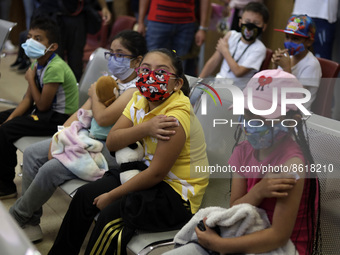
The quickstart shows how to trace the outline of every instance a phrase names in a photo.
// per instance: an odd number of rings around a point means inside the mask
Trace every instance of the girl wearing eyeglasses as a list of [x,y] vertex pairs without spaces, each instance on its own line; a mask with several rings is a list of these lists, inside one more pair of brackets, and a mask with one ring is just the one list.
[[[58,186],[69,180],[78,178],[59,161],[51,156],[49,147],[51,139],[46,140],[29,146],[24,153],[23,166],[22,195],[11,208],[10,212],[28,236],[31,241],[35,241],[40,240],[43,236],[41,229],[39,225],[42,214],[42,205],[51,197]],[[88,91],[90,97],[81,108],[88,110],[91,109],[94,117],[98,124],[103,127],[112,125],[117,121],[133,94],[137,90],[136,86],[137,76],[134,69],[139,66],[143,56],[147,51],[145,39],[138,32],[132,31],[123,31],[116,36],[111,45],[111,50],[105,54],[108,60],[108,66],[111,73],[116,77],[120,91],[120,95],[111,105],[107,107],[98,99],[94,83]],[[102,152],[109,166],[116,166],[117,164],[104,145]],[[73,121],[77,120],[77,113],[74,113],[64,124],[65,127],[70,126]]]
[[144,162],[148,167],[123,184],[120,183],[119,171],[111,170],[101,179],[81,187],[75,195],[65,216],[56,240],[49,254],[78,254],[79,250],[95,216],[100,213],[87,246],[85,254],[126,254],[126,246],[136,230],[149,231],[166,231],[178,229],[186,223],[199,208],[206,187],[208,183],[208,173],[195,173],[195,166],[208,166],[205,147],[204,133],[198,120],[192,112],[188,96],[189,88],[188,83],[184,75],[181,61],[174,52],[164,49],[159,49],[148,52],[136,72],[138,77],[136,85],[139,91],[135,92],[123,113],[109,133],[106,144],[110,151],[116,151],[138,141],[142,141],[145,153]]

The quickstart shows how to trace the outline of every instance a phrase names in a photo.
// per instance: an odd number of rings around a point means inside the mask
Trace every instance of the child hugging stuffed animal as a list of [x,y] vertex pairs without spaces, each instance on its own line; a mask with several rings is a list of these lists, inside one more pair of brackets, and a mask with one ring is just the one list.
[[[142,145],[139,141],[113,153],[113,155],[120,166],[120,179],[122,184],[124,183],[136,175],[141,171],[146,169],[147,167],[142,160],[144,156],[144,150]],[[99,101],[108,106],[118,97],[118,86],[116,82],[112,77],[108,76],[103,76],[98,79],[96,86],[96,93]],[[107,127],[101,127],[97,124],[93,118],[90,131],[90,135],[95,135],[96,138],[99,139],[100,135],[99,129],[103,130]],[[92,131],[93,127],[96,129]]]
[[[87,110],[80,108],[77,113],[78,121],[72,122],[70,126],[54,134],[52,141],[51,153],[53,157],[58,159],[63,165],[80,178],[85,180],[92,181],[101,178],[108,169],[107,163],[101,152],[102,151],[103,143],[97,140],[106,140],[107,135],[112,126],[100,127],[93,117],[91,110]],[[96,93],[100,102],[102,102],[105,106],[109,106],[118,96],[119,87],[114,79],[109,76],[102,76],[97,80],[96,89]]]
[[119,88],[117,83],[113,77],[109,76],[102,76],[97,80],[96,89],[96,93],[99,100],[101,102],[107,107],[116,100],[119,94]]
[[[99,100],[102,103],[107,107],[110,105],[118,98],[119,94],[119,87],[115,79],[110,76],[102,76],[97,80],[96,89],[96,93]],[[107,135],[110,130],[112,126],[103,127],[98,125],[94,118],[92,118],[91,125],[89,132],[90,132],[89,136],[96,139],[102,140],[106,140]]]
[[120,165],[120,180],[122,184],[124,183],[136,175],[141,171],[145,170],[147,167],[143,161],[144,154],[144,150],[142,145],[139,141],[130,145],[115,152],[114,155],[118,164]]

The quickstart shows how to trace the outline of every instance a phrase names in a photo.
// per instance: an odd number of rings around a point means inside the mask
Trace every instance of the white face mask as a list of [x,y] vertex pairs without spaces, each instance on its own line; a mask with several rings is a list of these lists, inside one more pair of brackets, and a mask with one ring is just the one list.
[[130,67],[130,65],[131,59],[122,57],[116,57],[111,56],[108,62],[108,70],[116,77],[120,80],[124,80],[128,78],[134,71],[134,69]]
[[45,55],[47,51],[51,48],[52,44],[50,45],[48,49],[46,49],[45,45],[44,45],[37,41],[31,38],[30,39],[26,39],[28,40],[20,46],[24,49],[25,53],[28,57],[33,59],[37,59]]

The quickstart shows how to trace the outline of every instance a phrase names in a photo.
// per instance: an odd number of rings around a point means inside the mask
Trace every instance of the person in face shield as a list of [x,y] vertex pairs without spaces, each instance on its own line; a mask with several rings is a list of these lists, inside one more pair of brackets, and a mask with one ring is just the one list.
[[7,110],[0,113],[0,152],[2,164],[0,174],[0,199],[11,198],[17,196],[16,187],[13,181],[15,174],[15,167],[17,163],[16,147],[12,143],[24,136],[44,136],[53,135],[57,130],[57,126],[62,124],[78,109],[78,91],[76,79],[70,67],[54,52],[58,49],[59,31],[57,24],[48,18],[37,18],[31,22],[30,28],[26,42],[21,45],[28,57],[35,60],[27,71],[25,77],[28,83],[26,92],[22,100],[16,108]]

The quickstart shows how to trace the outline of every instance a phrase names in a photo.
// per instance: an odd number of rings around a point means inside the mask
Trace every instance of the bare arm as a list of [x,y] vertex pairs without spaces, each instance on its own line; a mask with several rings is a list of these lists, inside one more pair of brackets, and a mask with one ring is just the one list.
[[243,76],[251,70],[252,69],[247,68],[243,66],[239,65],[233,57],[229,49],[228,39],[227,41],[226,38],[220,38],[218,42],[216,48],[216,49],[223,57],[227,62],[229,66],[230,69],[236,77],[241,77]]
[[210,75],[214,72],[217,67],[221,62],[223,58],[223,56],[217,51],[215,51],[215,52],[206,63],[203,68],[199,76],[199,77],[204,78],[208,77]]
[[[99,125],[103,126],[107,126],[115,124],[115,123],[122,114],[125,107],[129,101],[132,97],[132,95],[136,89],[129,89],[120,96],[108,107],[107,107],[100,102],[98,100],[96,93],[91,93],[91,98],[88,98],[86,102],[80,108],[87,110],[93,109],[92,110],[94,117]],[[72,122],[78,120],[77,115],[78,111],[74,112],[66,121],[62,126],[66,127],[70,126]],[[49,159],[52,158],[50,150],[49,151]]]
[[[78,112],[79,109],[74,113],[67,119],[63,125],[65,127],[66,127],[70,126],[72,122],[78,120],[77,116]],[[87,100],[80,108],[87,110],[90,110],[91,108],[91,99],[87,99]]]
[[97,94],[95,92],[95,84],[93,84],[89,90],[89,94],[91,98],[91,104],[93,115],[95,119],[100,126],[106,126],[113,125],[118,120],[126,106],[131,99],[133,94],[137,89],[138,88],[132,88],[127,90],[114,101],[111,105],[107,107],[102,103],[98,100]]
[[150,2],[150,0],[139,0],[139,8],[138,25],[138,32],[145,36],[146,27],[145,26],[144,22],[147,12],[149,8]]
[[246,192],[247,184],[245,179],[240,177],[233,177],[232,192],[230,202],[231,206],[238,204],[245,203],[251,204],[254,206],[259,206],[264,198],[273,198],[271,197],[282,198],[288,196],[288,191],[292,189],[296,183],[296,179],[292,178],[275,178],[275,174],[266,174],[268,175],[255,185],[248,193]]
[[[267,173],[265,177],[247,192],[247,184],[245,179],[240,177],[236,173],[233,182],[230,202],[231,206],[236,204],[247,203],[257,206],[266,198],[284,198],[288,196],[291,189],[293,189],[297,182],[293,176],[288,173],[277,174],[275,173]],[[293,164],[302,164],[302,162],[299,158],[295,157],[288,160],[284,165],[289,166]]]
[[10,120],[18,116],[21,116],[27,112],[33,104],[33,100],[31,96],[30,89],[29,87],[28,87],[23,99],[22,100],[16,108],[10,115],[5,122]]
[[[209,59],[204,66],[199,76],[199,77],[204,78],[205,78],[212,74],[221,62],[223,59],[223,55],[217,50],[217,46],[216,45],[216,50],[212,56]],[[230,37],[231,33],[229,31],[223,39],[224,40],[228,41]],[[221,40],[223,38],[219,39]]]
[[291,60],[289,56],[288,51],[287,49],[281,49],[279,48],[273,53],[271,61],[273,63],[273,67],[276,68],[279,66],[285,71],[291,73]]
[[143,171],[125,183],[116,188],[111,191],[100,196],[95,199],[94,204],[96,204],[99,209],[103,209],[104,208],[115,200],[120,198],[124,195],[134,191],[144,190],[150,188],[154,186],[163,180],[177,159],[180,154],[185,142],[186,138],[184,130],[181,125],[172,129],[177,133],[172,136],[170,140],[158,140],[157,147],[154,156],[150,165],[147,169]]
[[[210,20],[209,21],[209,17],[211,13],[210,6],[211,8],[211,0],[200,0],[200,26],[206,28],[207,28]],[[206,36],[206,31],[204,30],[199,29],[196,33],[195,37],[195,41],[198,46],[200,46],[204,43]]]
[[106,145],[109,151],[116,151],[138,141],[143,139],[145,137],[149,136],[157,138],[159,140],[170,140],[170,137],[176,133],[175,127],[179,127],[176,118],[172,117],[168,117],[163,115],[159,115],[146,122],[133,126],[133,123],[126,116],[122,115],[117,122],[110,131],[106,141]]
[[[270,228],[247,235],[234,238],[222,238],[210,229],[208,229],[208,232],[203,232],[196,229],[196,232],[199,238],[199,242],[205,247],[218,252],[225,253],[261,253],[271,251],[286,244],[290,237],[294,228],[295,223],[303,191],[304,183],[304,179],[300,178],[291,189],[285,190],[287,195],[277,197],[272,223]],[[287,161],[285,164],[289,165],[295,163],[302,164],[302,160],[295,158]],[[246,186],[240,181],[244,189]],[[245,193],[238,190],[239,194]]]
[[105,22],[105,24],[109,24],[111,20],[111,13],[108,8],[107,5],[106,1],[104,0],[97,0],[102,9],[102,13],[103,19]]
[[[78,121],[77,114],[79,109],[74,113],[64,122],[63,126],[65,127],[69,127],[72,123],[74,121]],[[91,109],[91,101],[89,98],[81,107],[82,109],[89,110]],[[52,139],[49,147],[48,156],[48,158],[49,160],[53,158],[52,155],[51,151]]]

